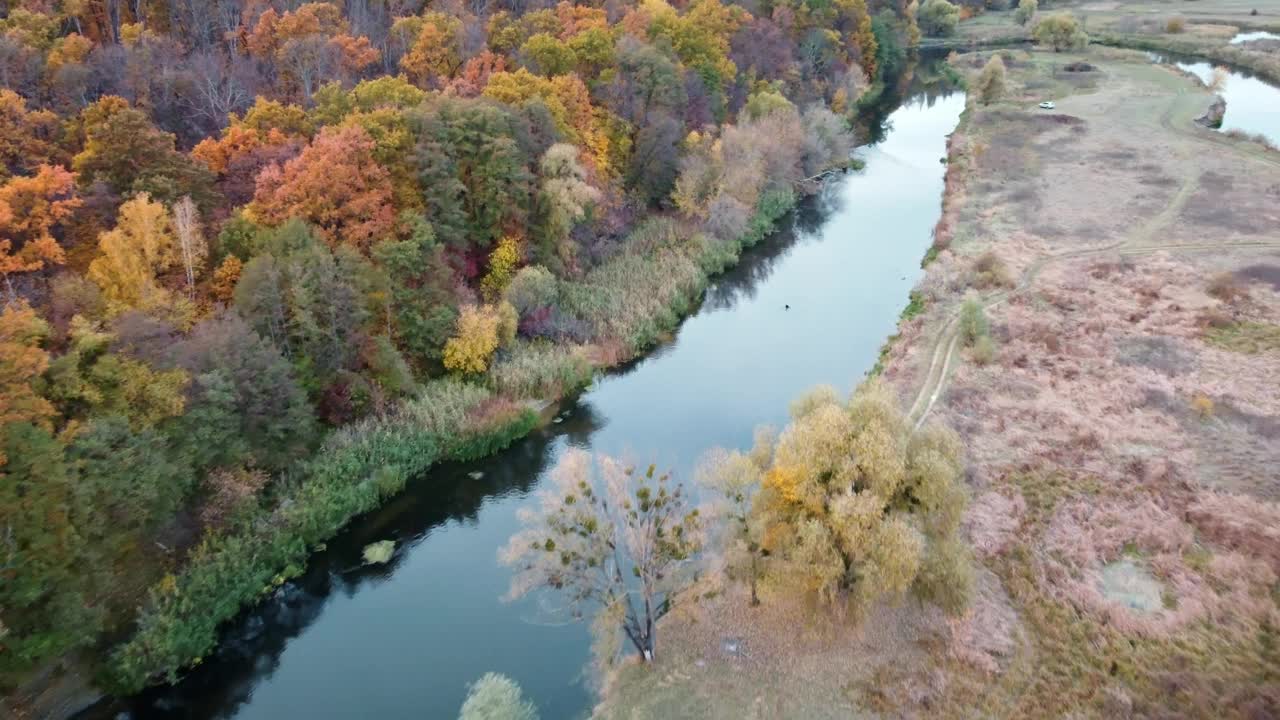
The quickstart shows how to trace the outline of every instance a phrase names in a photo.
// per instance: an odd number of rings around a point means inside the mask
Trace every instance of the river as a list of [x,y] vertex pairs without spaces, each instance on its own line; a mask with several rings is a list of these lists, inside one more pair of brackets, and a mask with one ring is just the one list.
[[[517,528],[516,514],[566,447],[579,447],[656,463],[687,479],[700,454],[714,446],[746,447],[757,423],[783,424],[789,401],[808,387],[827,382],[849,391],[873,365],[916,280],[940,209],[946,137],[957,123],[965,97],[919,67],[908,89],[889,96],[873,124],[878,143],[858,150],[867,168],[832,181],[785,220],[781,230],[744,255],[739,265],[714,281],[698,311],[683,323],[675,338],[635,364],[603,376],[575,401],[567,402],[554,422],[491,459],[435,468],[382,509],[358,519],[312,560],[305,574],[230,625],[217,652],[177,684],[88,711],[87,717],[279,719],[293,717],[321,718],[442,719],[455,718],[469,683],[490,670],[513,677],[548,720],[583,717],[593,704],[586,625],[549,621],[535,600],[503,604],[510,571],[496,563],[496,551]],[[398,543],[390,564],[361,566],[361,547],[386,538]]]

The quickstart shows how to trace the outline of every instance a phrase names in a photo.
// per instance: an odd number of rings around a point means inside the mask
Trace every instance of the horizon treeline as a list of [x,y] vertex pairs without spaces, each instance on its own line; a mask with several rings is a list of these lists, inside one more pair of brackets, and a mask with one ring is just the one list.
[[914,1],[868,0],[522,2],[369,0],[300,3],[259,0],[11,0],[0,7],[0,685],[9,690],[44,661],[128,635],[146,598],[173,586],[191,550],[212,536],[251,532],[284,497],[301,497],[298,467],[338,429],[385,416],[437,378],[486,388],[463,424],[496,418],[520,400],[565,389],[564,347],[574,347],[575,378],[587,347],[596,366],[635,353],[653,332],[638,318],[665,284],[695,283],[658,258],[678,244],[698,246],[701,258],[764,228],[755,219],[787,205],[797,183],[847,159],[857,102],[904,68],[905,49],[917,42]]

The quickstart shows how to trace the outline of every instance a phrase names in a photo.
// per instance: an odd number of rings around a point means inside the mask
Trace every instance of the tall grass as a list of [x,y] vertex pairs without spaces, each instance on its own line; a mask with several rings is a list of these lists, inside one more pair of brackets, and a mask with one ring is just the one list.
[[216,644],[218,627],[245,606],[301,571],[310,552],[321,542],[333,536],[355,516],[370,511],[403,488],[407,478],[422,473],[437,461],[474,459],[495,452],[528,432],[538,420],[530,408],[510,405],[508,410],[477,426],[473,416],[494,397],[488,389],[451,380],[430,383],[421,395],[384,418],[368,420],[335,433],[316,456],[307,462],[271,509],[264,509],[231,531],[206,538],[193,552],[181,574],[169,577],[152,590],[133,637],[115,650],[102,684],[115,693],[134,693],[159,678],[175,681],[179,669],[199,663]]
[[758,242],[773,230],[778,220],[795,206],[796,196],[790,189],[763,194],[744,233],[735,240],[725,241],[683,226],[668,218],[657,218],[647,221],[633,231],[624,252],[589,272],[582,280],[561,285],[561,308],[585,321],[597,339],[614,338],[622,341],[632,357],[655,343],[693,309],[711,277],[736,263],[742,250]]

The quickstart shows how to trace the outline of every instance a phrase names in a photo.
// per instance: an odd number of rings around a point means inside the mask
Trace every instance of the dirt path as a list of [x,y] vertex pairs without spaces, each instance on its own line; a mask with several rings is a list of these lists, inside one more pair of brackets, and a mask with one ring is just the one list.
[[[1144,222],[1123,240],[1100,247],[1068,251],[1045,256],[1035,261],[1026,269],[1013,289],[991,294],[981,299],[983,310],[990,310],[1014,295],[1027,289],[1043,269],[1051,264],[1087,257],[1116,253],[1129,258],[1161,251],[1192,252],[1229,249],[1244,250],[1280,249],[1280,242],[1258,242],[1195,244],[1151,244],[1152,240],[1178,216],[1200,185],[1195,171],[1184,177],[1177,193],[1157,215]],[[913,401],[908,416],[917,428],[921,427],[946,387],[960,340],[959,326],[960,310],[956,309],[934,337],[930,362],[923,384]],[[1192,141],[1225,147],[1250,159],[1280,167],[1280,159],[1243,152],[1236,143],[1214,133],[1174,122],[1179,106],[1189,94],[1181,89],[1172,99],[1160,118],[1161,126]]]

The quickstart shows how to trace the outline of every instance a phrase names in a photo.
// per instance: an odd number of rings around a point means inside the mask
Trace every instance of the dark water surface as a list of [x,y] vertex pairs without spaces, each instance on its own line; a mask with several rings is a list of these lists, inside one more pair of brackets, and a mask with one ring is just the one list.
[[[179,718],[261,720],[336,718],[429,719],[456,717],[469,683],[490,670],[513,677],[548,720],[582,717],[594,699],[588,678],[589,640],[585,625],[548,622],[536,599],[510,604],[501,603],[510,572],[497,564],[496,551],[517,528],[516,513],[566,447],[579,447],[657,463],[688,479],[698,456],[715,445],[747,447],[756,424],[784,422],[789,401],[815,383],[830,383],[849,391],[871,366],[909,296],[939,213],[946,139],[964,106],[964,95],[916,79],[900,106],[875,124],[880,143],[860,150],[867,169],[834,181],[784,221],[784,229],[745,254],[740,265],[715,281],[699,311],[683,324],[674,340],[631,367],[607,375],[563,410],[557,421],[486,461],[435,468],[382,509],[361,518],[313,558],[306,574],[233,622],[217,652],[176,686],[155,689],[122,704],[90,711],[93,717]],[[363,545],[386,538],[398,542],[394,559],[385,566],[360,566]]]

